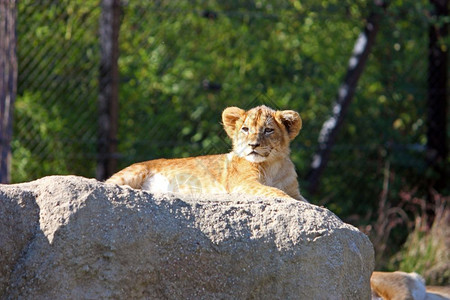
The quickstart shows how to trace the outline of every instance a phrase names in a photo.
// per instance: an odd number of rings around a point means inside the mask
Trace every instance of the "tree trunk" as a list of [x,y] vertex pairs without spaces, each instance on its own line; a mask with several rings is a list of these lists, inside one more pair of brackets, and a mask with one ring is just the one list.
[[120,23],[120,0],[102,0],[101,5],[102,9],[100,21],[100,40],[101,54],[99,86],[100,90],[98,104],[99,120],[98,149],[98,157],[96,177],[99,180],[104,180],[116,171],[117,156],[118,104],[118,89],[119,79],[118,62],[119,50],[118,43]]
[[[431,24],[429,28],[428,83],[427,120],[427,158],[430,165],[435,171],[439,178],[431,183],[431,187],[438,190],[445,187],[447,180],[445,165],[448,153],[446,124],[447,120],[447,84],[448,80],[447,73],[447,59],[448,51],[444,51],[439,42],[443,40],[448,36],[448,26],[445,22],[440,25],[436,24]],[[449,0],[430,0],[434,7],[434,16],[438,19],[448,16],[448,10]]]
[[0,183],[10,183],[11,148],[12,132],[13,107],[15,102],[17,81],[17,67],[16,44],[16,0],[1,0],[0,5]]
[[308,187],[309,193],[316,193],[321,176],[328,162],[331,150],[335,142],[336,137],[340,129],[347,112],[349,106],[353,98],[358,81],[363,71],[377,34],[379,28],[379,24],[382,14],[381,8],[385,8],[386,4],[382,1],[375,1],[376,7],[369,16],[363,32],[361,32],[354,46],[352,55],[350,59],[344,82],[339,88],[337,99],[332,108],[332,115],[325,121],[319,134],[318,143],[318,150],[313,157],[313,161],[307,179],[309,183]]

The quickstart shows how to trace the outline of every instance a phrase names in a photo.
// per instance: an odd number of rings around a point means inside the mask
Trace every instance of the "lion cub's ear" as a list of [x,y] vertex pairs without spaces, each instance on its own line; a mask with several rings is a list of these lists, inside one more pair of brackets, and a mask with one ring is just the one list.
[[227,134],[230,138],[233,138],[234,134],[235,127],[236,121],[240,119],[244,114],[245,112],[246,111],[237,107],[228,107],[223,111],[222,116],[222,120],[224,128]]
[[290,110],[286,110],[282,111],[277,111],[276,114],[277,119],[286,127],[290,140],[292,140],[297,136],[299,132],[302,127],[302,121],[299,114],[297,112]]

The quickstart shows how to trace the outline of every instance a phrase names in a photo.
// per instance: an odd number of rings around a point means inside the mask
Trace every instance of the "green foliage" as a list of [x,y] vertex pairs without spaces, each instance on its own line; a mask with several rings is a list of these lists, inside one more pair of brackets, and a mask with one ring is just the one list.
[[14,139],[12,146],[16,150],[15,155],[19,155],[20,159],[14,159],[12,167],[14,176],[27,178],[29,169],[39,169],[43,172],[48,172],[55,168],[63,168],[64,164],[64,159],[48,155],[41,150],[36,146],[37,142],[42,146],[53,150],[55,154],[63,153],[64,146],[62,140],[54,138],[56,133],[62,130],[66,125],[64,121],[57,120],[54,116],[60,114],[57,105],[48,110],[39,105],[39,101],[40,95],[33,95],[26,92],[17,102],[15,106],[17,118],[15,124],[27,124],[27,130],[22,132],[21,139]]
[[98,73],[98,43],[96,34],[99,8],[96,13],[94,8],[98,6],[98,1],[62,1],[58,4],[50,1],[20,1],[18,5],[18,56],[19,64],[18,93],[15,106],[12,172],[13,182],[25,181],[53,174],[77,174],[91,177],[95,168],[96,131],[97,123],[96,105]]
[[430,239],[426,238],[425,234],[421,233],[416,230],[410,236],[401,253],[403,254],[398,268],[407,272],[418,272],[419,274],[423,274],[435,263],[437,258],[436,256],[437,248]]

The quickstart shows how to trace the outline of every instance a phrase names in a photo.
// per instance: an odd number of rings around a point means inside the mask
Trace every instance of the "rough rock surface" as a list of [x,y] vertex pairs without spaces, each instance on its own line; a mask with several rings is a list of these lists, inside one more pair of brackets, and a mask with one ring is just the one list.
[[369,278],[374,266],[373,249],[367,237],[355,228],[346,224],[326,209],[300,202],[231,195],[153,195],[146,192],[102,183],[95,180],[72,176],[50,176],[33,182],[14,185],[0,185],[0,294],[2,299],[214,299],[370,299]]

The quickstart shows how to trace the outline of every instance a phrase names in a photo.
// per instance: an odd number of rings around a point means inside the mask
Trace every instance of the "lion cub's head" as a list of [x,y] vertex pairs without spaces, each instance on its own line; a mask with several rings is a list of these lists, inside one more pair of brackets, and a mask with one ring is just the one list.
[[250,162],[259,163],[285,157],[289,154],[289,142],[297,136],[302,126],[302,122],[298,113],[291,110],[277,111],[265,106],[258,106],[248,111],[235,107],[229,107],[224,110],[222,114],[222,119],[225,131],[232,140],[233,144],[233,151],[239,156],[245,158]]

